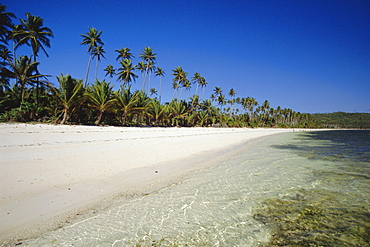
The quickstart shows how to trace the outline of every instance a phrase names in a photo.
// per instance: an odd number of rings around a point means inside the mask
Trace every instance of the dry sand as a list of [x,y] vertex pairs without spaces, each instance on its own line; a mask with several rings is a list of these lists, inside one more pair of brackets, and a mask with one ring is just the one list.
[[95,207],[106,203],[118,196],[127,196],[146,193],[167,185],[188,173],[212,163],[217,156],[248,140],[277,133],[294,131],[290,129],[256,129],[234,128],[136,128],[50,125],[42,124],[0,124],[0,179],[1,183],[0,218],[0,243],[6,244],[50,230],[63,225],[68,219]]

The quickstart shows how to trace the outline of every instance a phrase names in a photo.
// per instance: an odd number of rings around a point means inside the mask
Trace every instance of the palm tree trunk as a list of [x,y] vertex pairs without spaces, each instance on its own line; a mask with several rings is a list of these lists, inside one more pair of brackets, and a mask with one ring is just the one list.
[[92,54],[90,54],[88,62],[88,65],[86,73],[86,78],[84,87],[86,88],[87,86],[88,77],[90,66],[91,61],[92,57]]
[[63,113],[63,118],[60,124],[65,124],[67,120],[67,109],[63,110],[64,114]]
[[98,58],[96,58],[96,67],[95,76],[95,80],[99,79],[98,78]]
[[161,104],[162,89],[162,77],[160,77],[160,93],[159,100]]
[[102,117],[104,111],[100,111],[100,112],[97,119],[94,124],[97,125],[99,125],[101,121]]

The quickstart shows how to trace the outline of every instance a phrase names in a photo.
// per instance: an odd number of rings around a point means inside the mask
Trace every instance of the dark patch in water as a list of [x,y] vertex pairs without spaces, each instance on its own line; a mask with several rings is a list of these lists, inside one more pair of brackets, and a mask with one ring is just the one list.
[[369,246],[370,240],[370,216],[368,204],[356,202],[354,197],[352,203],[348,203],[348,195],[340,193],[335,193],[323,190],[315,190],[307,191],[301,190],[298,199],[294,197],[286,196],[279,198],[273,198],[264,201],[261,208],[255,211],[253,218],[269,227],[273,233],[270,242],[267,246]]
[[312,177],[316,179],[318,185],[313,189],[292,191],[292,195],[268,199],[262,202],[262,207],[254,211],[254,219],[269,227],[272,233],[272,237],[268,246],[370,246],[370,208],[369,204],[370,192],[370,131],[325,131],[299,134],[298,138],[290,143],[271,146],[279,149],[290,150],[299,155],[313,161],[317,160],[321,161],[317,167],[312,166]]

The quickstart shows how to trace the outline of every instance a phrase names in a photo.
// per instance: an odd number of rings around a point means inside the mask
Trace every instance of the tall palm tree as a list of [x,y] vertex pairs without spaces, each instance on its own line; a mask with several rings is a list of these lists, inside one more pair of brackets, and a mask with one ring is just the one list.
[[229,92],[229,96],[231,97],[231,101],[229,102],[231,102],[231,106],[230,117],[231,118],[233,114],[234,108],[235,99],[234,98],[236,94],[235,90],[232,88],[231,88]]
[[[185,82],[189,80],[185,77],[187,77],[188,73],[183,70],[181,66],[179,66],[171,71],[173,71],[172,76],[173,74],[174,78],[173,81],[177,83],[177,87],[180,87],[180,97],[181,99],[182,89],[184,87]],[[177,88],[176,89],[177,91]]]
[[172,88],[173,90],[174,88],[174,93],[172,98],[171,100],[172,102],[175,98],[177,91],[179,87],[179,84],[175,81],[173,81]]
[[221,87],[215,87],[215,89],[213,90],[216,97],[217,97],[222,94],[223,91],[222,91]]
[[93,52],[94,48],[100,45],[104,45],[104,44],[101,39],[101,37],[102,31],[98,31],[96,30],[98,29],[89,27],[89,31],[85,34],[81,34],[79,35],[83,37],[83,42],[82,40],[81,45],[87,45],[88,47],[89,58],[88,63],[86,74],[85,85],[86,88],[88,77],[90,66],[91,61],[93,56]]
[[70,118],[72,113],[76,110],[78,105],[84,100],[82,80],[78,80],[74,79],[68,74],[65,75],[61,74],[60,76],[56,76],[60,85],[59,88],[55,88],[50,83],[49,85],[54,97],[58,103],[61,108],[61,112],[55,120],[56,123],[62,118],[60,124],[65,124]]
[[116,59],[117,61],[119,60],[123,60],[127,59],[132,60],[132,58],[134,58],[133,54],[132,54],[130,49],[128,48],[123,47],[123,48],[115,50],[115,51],[119,53]]
[[100,58],[105,58],[104,54],[105,52],[105,51],[101,45],[97,45],[99,46],[94,47],[92,52],[93,58],[96,57],[96,65],[95,78],[98,79],[98,62],[102,59]]
[[203,76],[201,81],[200,81],[202,89],[202,100],[204,97],[204,93],[206,86],[208,83],[204,77]]
[[155,72],[155,76],[159,76],[160,78],[160,88],[159,101],[161,104],[162,88],[162,79],[164,76],[165,72],[161,67],[157,67],[157,70]]
[[146,78],[149,72],[149,67],[154,65],[156,58],[156,53],[153,53],[152,48],[146,46],[139,55],[139,57],[143,59],[144,62],[146,62],[146,69],[144,83],[144,87],[145,89]]
[[32,47],[33,56],[35,62],[38,55],[40,48],[41,48],[48,58],[49,56],[44,47],[44,46],[50,48],[50,41],[49,37],[54,37],[51,29],[47,27],[43,27],[43,19],[37,16],[34,16],[29,13],[26,13],[27,20],[20,19],[21,23],[21,29],[14,35],[17,40],[17,44],[16,42],[15,48],[17,48],[21,45],[25,44]]
[[105,76],[109,75],[111,79],[110,81],[110,83],[112,79],[115,74],[115,68],[114,70],[113,65],[109,65],[103,70],[106,72]]
[[183,83],[183,87],[184,87],[186,92],[186,96],[185,96],[187,100],[188,96],[187,92],[190,91],[191,87],[191,84],[189,80],[185,80]]
[[124,59],[126,60],[120,61],[121,67],[119,68],[118,69],[119,72],[117,73],[118,77],[118,79],[124,82],[124,84],[128,84],[132,81],[135,81],[138,76],[134,73],[135,68],[132,64],[132,61],[128,59]]
[[[43,19],[40,17],[31,15],[30,13],[26,13],[27,20],[20,19],[22,25],[18,29],[16,33],[14,34],[14,38],[17,42],[14,49],[16,49],[21,45],[27,44],[25,45],[31,46],[33,54],[34,62],[36,62],[37,57],[40,49],[40,47],[48,58],[49,56],[46,51],[45,47],[51,48],[50,42],[50,38],[54,37],[51,29],[43,26]],[[36,86],[36,103],[38,103],[38,97],[39,83],[37,79]]]
[[144,74],[146,69],[146,65],[144,61],[141,61],[135,66],[136,70],[137,70],[141,72],[142,84],[142,91],[144,91],[145,87],[144,89],[145,85],[145,79]]
[[99,125],[105,112],[113,111],[116,100],[113,96],[112,86],[104,80],[100,81],[96,80],[94,85],[92,87],[92,91],[85,94],[89,101],[89,106],[98,110],[98,114],[97,118],[95,122],[95,125]]
[[196,88],[195,93],[197,96],[198,86],[201,85],[202,78],[200,74],[201,73],[196,72],[192,78],[191,79],[194,84],[196,84]]

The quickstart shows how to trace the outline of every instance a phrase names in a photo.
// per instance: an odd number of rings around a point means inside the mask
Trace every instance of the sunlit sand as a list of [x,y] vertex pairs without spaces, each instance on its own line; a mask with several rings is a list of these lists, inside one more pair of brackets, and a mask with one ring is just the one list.
[[0,233],[1,242],[11,239],[22,238],[61,226],[72,217],[103,206],[107,206],[112,199],[123,196],[141,195],[178,181],[183,175],[211,164],[217,156],[240,144],[259,137],[285,132],[292,132],[292,129],[257,129],[235,128],[133,128],[113,127],[69,126],[38,124],[1,124],[0,157],[1,195],[0,212],[1,216]]

